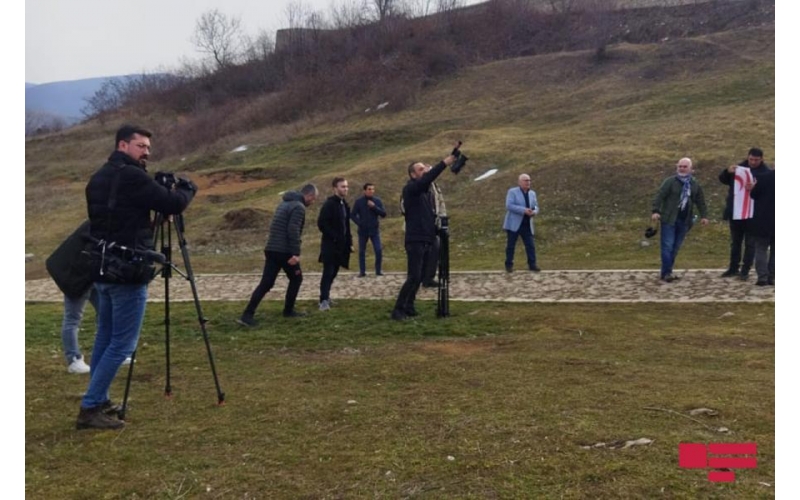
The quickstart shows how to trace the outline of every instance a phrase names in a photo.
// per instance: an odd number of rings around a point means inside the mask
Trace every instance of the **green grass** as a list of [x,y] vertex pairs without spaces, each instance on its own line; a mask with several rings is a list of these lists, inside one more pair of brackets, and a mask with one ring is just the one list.
[[[26,495],[32,498],[199,498],[390,498],[423,496],[431,498],[756,498],[773,496],[774,472],[774,304],[737,304],[734,317],[723,317],[731,305],[548,305],[454,302],[450,319],[435,319],[431,302],[420,304],[423,317],[408,323],[388,322],[389,302],[348,300],[328,313],[290,321],[279,317],[280,302],[265,302],[258,316],[264,326],[248,331],[232,323],[243,303],[204,303],[208,329],[226,405],[218,407],[212,378],[192,304],[172,304],[172,399],[164,399],[163,305],[149,304],[139,349],[126,428],[122,432],[75,431],[73,425],[87,377],[66,375],[60,352],[60,304],[26,305],[25,403]],[[726,485],[708,483],[703,471],[679,469],[676,458],[679,442],[756,441],[758,445],[758,469],[737,472],[737,482]],[[584,445],[643,437],[655,440],[652,445],[621,450],[580,448]],[[701,423],[644,407],[657,407],[682,412],[706,406],[720,411],[719,418],[699,417]],[[91,313],[87,313],[80,342],[88,352],[91,341]],[[112,398],[121,399],[122,374],[112,389]],[[732,434],[718,434],[708,428],[730,427]]]
[[[374,182],[390,213],[383,226],[388,270],[403,269],[402,223],[397,206],[408,162],[417,159],[434,162],[446,155],[453,140],[462,139],[470,161],[462,175],[443,174],[441,182],[458,245],[453,261],[454,269],[497,269],[502,258],[502,223],[505,193],[522,171],[530,173],[543,210],[537,228],[544,268],[605,268],[656,265],[657,256],[638,247],[642,232],[649,225],[650,201],[663,178],[670,174],[677,159],[687,155],[695,159],[696,175],[705,189],[712,219],[719,220],[727,188],[715,178],[723,167],[741,159],[753,144],[764,148],[768,164],[774,156],[774,26],[764,26],[657,44],[609,46],[609,61],[597,65],[591,51],[525,57],[467,68],[421,92],[413,104],[402,111],[365,114],[362,109],[227,137],[184,157],[158,157],[150,170],[186,171],[193,177],[225,173],[240,174],[243,179],[271,179],[272,185],[225,195],[198,196],[187,211],[187,233],[198,272],[247,272],[260,270],[268,220],[250,230],[233,230],[225,224],[225,213],[246,207],[273,213],[281,192],[312,180],[325,190],[335,175],[345,175],[351,183],[351,203],[365,181]],[[117,120],[102,124],[93,122],[63,133],[26,142],[26,252],[36,255],[26,266],[27,278],[43,277],[45,256],[85,217],[83,191],[87,177],[107,158]],[[686,267],[723,267],[728,257],[724,223],[692,232],[681,255]],[[316,271],[319,234],[315,226],[318,205],[309,209],[304,240],[305,268]],[[158,129],[173,124],[163,117],[144,120],[155,130],[154,147],[158,151]],[[500,173],[476,184],[472,179],[492,167]],[[252,146],[244,153],[229,152],[239,143]]]

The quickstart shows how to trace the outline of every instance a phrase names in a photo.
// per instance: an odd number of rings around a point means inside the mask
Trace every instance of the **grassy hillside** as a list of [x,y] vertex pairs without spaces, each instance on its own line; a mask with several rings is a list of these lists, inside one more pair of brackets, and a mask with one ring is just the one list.
[[[351,204],[365,181],[374,182],[390,213],[383,227],[387,269],[404,269],[401,222],[396,205],[409,161],[417,159],[433,163],[447,154],[453,141],[460,138],[471,161],[458,177],[446,171],[441,180],[451,218],[453,241],[451,264],[454,269],[501,269],[505,237],[501,230],[505,192],[522,172],[530,173],[543,210],[537,226],[537,248],[543,269],[657,267],[658,246],[640,247],[653,193],[681,156],[691,156],[705,190],[713,225],[691,231],[677,267],[723,267],[727,254],[727,225],[719,221],[726,189],[715,179],[720,169],[743,158],[750,146],[762,147],[770,164],[774,154],[774,25],[687,39],[668,40],[656,45],[610,45],[607,60],[597,62],[592,51],[544,55],[503,61],[467,69],[438,84],[427,88],[410,107],[400,112],[352,110],[349,114],[319,117],[279,128],[256,130],[244,136],[221,140],[190,156],[159,158],[150,169],[187,173],[203,188],[187,212],[187,235],[196,272],[260,272],[263,259],[262,250],[270,216],[284,191],[311,180],[326,191],[333,175],[345,175],[351,183]],[[26,143],[26,252],[36,255],[26,266],[26,277],[44,277],[44,258],[85,216],[83,189],[90,173],[101,165],[113,147],[113,131],[127,116],[104,123],[89,123],[61,134],[32,139]],[[315,271],[319,236],[315,223],[318,206],[312,207],[306,220],[304,267]],[[159,149],[158,132],[182,117],[154,116],[135,120],[155,130],[154,149]],[[491,167],[500,173],[479,183],[472,180]],[[242,143],[249,146],[245,152],[230,152]]]

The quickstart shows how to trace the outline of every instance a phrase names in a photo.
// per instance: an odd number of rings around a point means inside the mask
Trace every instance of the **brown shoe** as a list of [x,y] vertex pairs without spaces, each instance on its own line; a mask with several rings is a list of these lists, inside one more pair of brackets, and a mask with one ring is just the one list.
[[76,423],[76,430],[92,428],[99,429],[118,429],[124,427],[124,421],[119,420],[104,413],[102,406],[91,408],[85,408],[81,407]]

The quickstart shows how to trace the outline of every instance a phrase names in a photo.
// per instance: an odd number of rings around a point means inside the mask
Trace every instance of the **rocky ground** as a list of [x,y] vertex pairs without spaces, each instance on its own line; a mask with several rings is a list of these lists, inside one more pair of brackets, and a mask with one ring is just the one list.
[[[658,270],[639,270],[543,271],[539,273],[519,271],[509,274],[502,272],[452,272],[450,283],[450,301],[583,302],[775,302],[775,287],[755,287],[755,277],[751,276],[748,281],[720,277],[721,269],[707,270],[679,270],[675,273],[681,279],[669,284],[658,280]],[[395,298],[405,278],[405,273],[387,273],[383,276],[370,275],[360,279],[354,272],[341,272],[334,283],[331,294],[333,299],[374,299],[387,300]],[[215,300],[246,301],[260,279],[260,274],[235,274],[231,275],[199,275],[195,278],[199,298],[203,301]],[[50,279],[25,281],[25,301],[63,301],[61,293]],[[170,301],[191,301],[192,295],[190,283],[174,273],[170,283]],[[314,300],[318,298],[320,273],[307,273],[301,288],[299,300]],[[280,276],[273,290],[266,296],[264,300],[282,300],[288,282],[284,276]],[[164,296],[164,280],[158,278],[150,284],[149,295],[151,301],[162,301]],[[436,300],[437,293],[435,289],[420,289],[419,300]]]

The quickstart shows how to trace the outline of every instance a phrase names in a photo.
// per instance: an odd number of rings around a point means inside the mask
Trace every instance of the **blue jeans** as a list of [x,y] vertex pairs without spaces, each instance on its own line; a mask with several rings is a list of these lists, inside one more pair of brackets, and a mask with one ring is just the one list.
[[98,307],[96,290],[92,286],[85,294],[78,298],[70,298],[64,295],[64,310],[61,334],[64,354],[67,364],[71,363],[77,358],[83,358],[78,341],[78,334],[82,320],[87,300],[97,312]]
[[530,225],[523,222],[518,231],[514,231],[506,230],[507,234],[507,241],[505,267],[509,268],[513,267],[515,248],[518,237],[522,238],[526,253],[528,268],[532,269],[536,267],[536,257],[534,239],[530,229]]
[[127,285],[95,283],[98,297],[98,312],[97,331],[91,361],[91,377],[87,391],[84,395],[81,404],[83,408],[94,408],[109,400],[108,390],[119,368],[125,359],[133,354],[136,348],[144,316],[147,296],[147,284]]
[[673,266],[679,250],[689,229],[689,225],[686,221],[676,220],[675,224],[672,225],[661,222],[661,278],[673,272]]
[[381,273],[382,265],[382,245],[380,237],[380,233],[376,231],[374,234],[367,234],[363,235],[360,233],[358,234],[359,244],[359,269],[361,274],[365,274],[366,270],[366,250],[367,240],[371,241],[375,256],[375,270],[376,274]]

